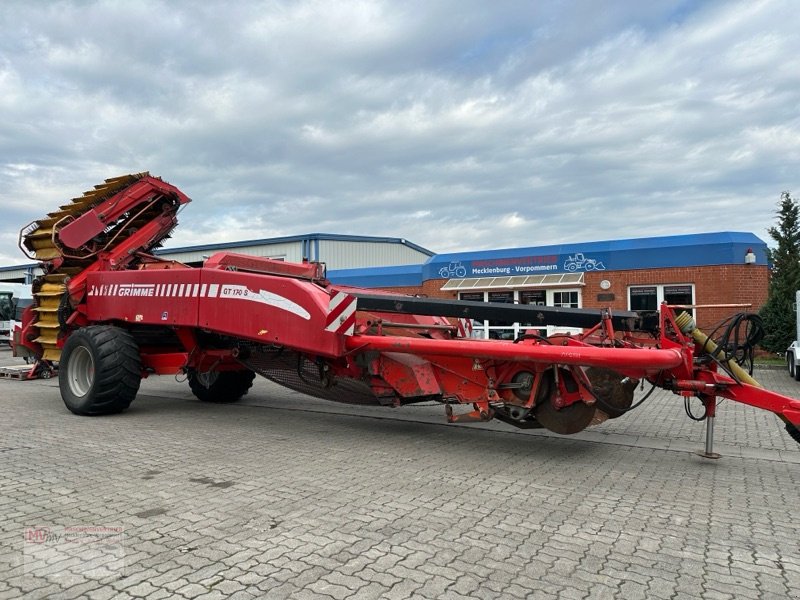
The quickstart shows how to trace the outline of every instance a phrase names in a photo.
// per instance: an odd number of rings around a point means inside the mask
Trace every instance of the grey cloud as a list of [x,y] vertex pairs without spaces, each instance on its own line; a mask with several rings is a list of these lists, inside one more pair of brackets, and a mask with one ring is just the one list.
[[18,262],[12,243],[19,227],[108,176],[147,169],[180,187],[193,198],[171,243],[175,245],[317,231],[400,236],[439,251],[734,229],[751,230],[765,238],[780,191],[797,185],[800,86],[799,17],[789,0],[753,2],[582,3],[483,2],[140,2],[2,3],[0,15],[0,206],[13,209],[0,217],[0,262]]

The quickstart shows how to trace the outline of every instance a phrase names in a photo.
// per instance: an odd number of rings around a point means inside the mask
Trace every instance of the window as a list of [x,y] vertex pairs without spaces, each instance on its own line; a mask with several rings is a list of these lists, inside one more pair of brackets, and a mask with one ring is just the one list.
[[475,301],[484,302],[484,292],[463,292],[459,294],[460,300]]
[[545,290],[528,290],[519,292],[519,302],[522,304],[528,304],[540,306],[546,305],[546,294]]
[[644,287],[633,287],[629,288],[629,305],[631,310],[644,311],[654,311],[658,309],[658,290],[657,286],[648,286]]
[[555,291],[553,294],[553,306],[558,307],[579,308],[578,291]]
[[12,301],[12,293],[0,293],[0,320],[10,320],[14,318],[14,309]]
[[664,286],[664,301],[669,304],[684,305],[689,305],[693,304],[693,293],[691,285],[673,285],[671,286]]
[[[663,302],[674,305],[689,305],[694,304],[694,284],[671,284],[669,285],[633,286],[629,287],[629,306],[630,310],[642,310],[653,311],[658,310],[660,304]],[[692,309],[685,309],[688,313],[693,314]]]
[[507,291],[505,292],[488,292],[488,301],[496,303],[514,303],[514,291]]

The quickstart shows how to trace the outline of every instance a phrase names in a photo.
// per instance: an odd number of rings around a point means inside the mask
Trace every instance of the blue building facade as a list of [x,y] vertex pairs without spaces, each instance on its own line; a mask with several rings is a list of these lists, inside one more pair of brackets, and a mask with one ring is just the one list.
[[329,275],[332,281],[344,284],[366,287],[403,287],[421,285],[426,281],[440,279],[501,277],[571,273],[716,266],[745,264],[745,257],[751,255],[752,265],[767,266],[767,244],[754,234],[745,232],[715,232],[698,234],[617,240],[441,254],[434,255],[423,264],[398,267],[379,267],[330,271]]

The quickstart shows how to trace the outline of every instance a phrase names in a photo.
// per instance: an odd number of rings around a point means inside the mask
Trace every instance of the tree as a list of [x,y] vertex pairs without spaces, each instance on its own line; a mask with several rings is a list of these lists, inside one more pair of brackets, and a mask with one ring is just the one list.
[[769,260],[772,266],[767,302],[759,312],[764,322],[765,335],[761,345],[767,350],[773,352],[784,352],[795,337],[796,312],[794,308],[795,292],[800,289],[800,207],[788,192],[783,192],[778,206],[777,217],[777,225],[768,230],[769,235],[777,244],[776,248],[767,250]]

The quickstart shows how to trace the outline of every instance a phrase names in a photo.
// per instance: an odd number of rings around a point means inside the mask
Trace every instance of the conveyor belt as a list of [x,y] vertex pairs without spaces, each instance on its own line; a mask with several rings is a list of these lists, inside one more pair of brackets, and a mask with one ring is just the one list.
[[[155,204],[142,212],[123,215],[80,248],[65,248],[59,241],[59,230],[150,174],[143,172],[108,179],[43,218],[28,225],[20,234],[20,247],[31,258],[40,262],[45,275],[34,282],[33,289],[34,304],[33,341],[41,346],[44,360],[58,361],[61,353],[58,343],[64,316],[59,317],[59,308],[65,308],[68,279],[80,273],[95,262],[100,251],[108,251],[124,241],[125,237],[116,235],[122,230],[133,230],[161,215],[162,207]],[[145,252],[150,251],[168,237],[169,231],[165,236],[153,243],[151,247],[138,249]]]

